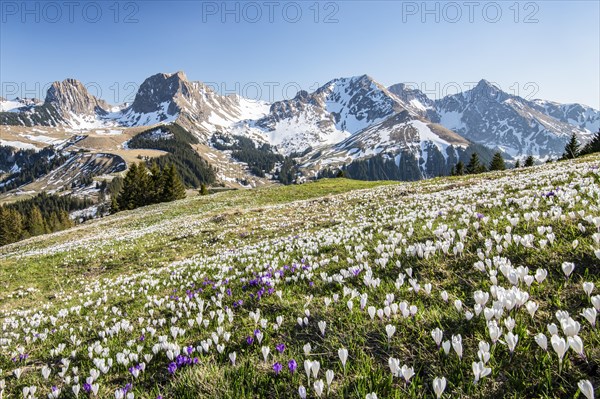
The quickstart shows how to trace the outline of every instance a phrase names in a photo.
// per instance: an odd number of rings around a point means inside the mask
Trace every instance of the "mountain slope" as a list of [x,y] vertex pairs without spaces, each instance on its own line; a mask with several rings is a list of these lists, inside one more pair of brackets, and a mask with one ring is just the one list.
[[586,141],[597,128],[600,123],[600,111],[577,104],[564,105],[538,100],[530,101],[504,92],[494,85],[482,79],[473,89],[437,100],[431,100],[418,90],[410,89],[401,84],[390,87],[390,91],[413,104],[414,110],[436,122],[472,141],[502,151],[509,157],[523,157],[530,154],[542,158],[560,156],[568,139],[572,134],[576,134],[580,141]]
[[[115,153],[130,162],[136,158],[127,147],[127,140],[142,131],[166,124],[177,124],[197,138],[194,149],[217,168],[220,183],[243,182],[253,175],[275,177],[280,165],[253,158],[253,165],[233,156],[233,150],[218,148],[219,137],[251,139],[264,153],[254,158],[281,159],[281,154],[298,156],[301,172],[311,175],[323,168],[340,167],[350,163],[367,162],[371,157],[376,162],[392,162],[395,168],[409,170],[396,175],[422,178],[448,173],[453,164],[471,151],[477,151],[484,157],[490,151],[482,146],[503,151],[506,158],[522,157],[531,154],[541,159],[560,156],[570,135],[575,134],[584,142],[600,125],[600,111],[577,104],[561,104],[540,100],[531,101],[506,93],[484,79],[471,90],[437,100],[430,99],[420,91],[401,84],[386,88],[367,75],[333,79],[313,92],[300,91],[294,98],[269,104],[232,95],[223,96],[201,82],[189,81],[183,72],[155,74],[143,81],[132,104],[115,107],[91,95],[81,83],[73,79],[53,83],[43,103],[29,100],[0,101],[0,125],[17,125],[13,127],[3,126],[2,144],[32,148],[31,142],[17,142],[38,138],[49,144],[74,134],[89,137],[80,144],[89,151]],[[45,131],[35,126],[48,127]]]
[[261,138],[278,147],[283,153],[302,152],[309,148],[336,143],[369,126],[382,121],[393,114],[405,110],[399,100],[385,88],[366,75],[354,77],[334,79],[312,93],[300,91],[293,99],[275,102],[271,106],[268,115],[254,122],[245,122],[233,126],[231,131],[238,135],[243,135],[253,138]]
[[147,126],[162,123],[176,122],[197,135],[205,144],[214,132],[220,130],[244,119],[261,117],[266,113],[267,107],[264,103],[247,100],[235,95],[229,96],[222,96],[215,92],[208,86],[200,82],[190,82],[182,71],[171,74],[157,74],[150,77],[142,83],[131,106],[117,113],[109,115],[108,119],[113,119],[118,125],[133,126]]
[[397,175],[399,179],[408,180],[416,180],[421,178],[438,176],[447,174],[460,158],[460,155],[471,143],[459,135],[437,124],[432,123],[424,118],[417,117],[405,110],[362,130],[339,143],[321,149],[308,154],[305,162],[302,166],[309,169],[337,168],[347,164],[376,157],[384,161],[394,162],[396,168],[401,169]]
[[2,101],[2,110],[12,111],[0,113],[0,125],[46,126],[67,126],[79,129],[87,129],[107,127],[127,127],[146,126],[177,121],[200,135],[208,136],[218,129],[247,118],[259,118],[267,112],[267,105],[261,102],[255,102],[236,96],[221,96],[209,87],[199,82],[190,82],[182,71],[171,74],[157,74],[150,77],[141,84],[133,102],[129,107],[113,111],[114,107],[91,95],[80,81],[69,79],[62,82],[55,82],[48,91],[44,104],[31,108],[21,108],[17,102]]
[[110,107],[107,103],[90,94],[82,83],[74,79],[67,79],[61,82],[54,82],[48,90],[44,103],[40,105],[34,105],[30,103],[26,106],[6,109],[10,112],[0,112],[0,125],[45,126],[65,126],[82,129],[102,126],[98,119],[107,114]]
[[538,106],[540,111],[562,122],[593,132],[597,132],[600,128],[600,111],[594,109],[594,108],[579,104],[564,104],[543,100],[536,99],[531,102],[533,106]]

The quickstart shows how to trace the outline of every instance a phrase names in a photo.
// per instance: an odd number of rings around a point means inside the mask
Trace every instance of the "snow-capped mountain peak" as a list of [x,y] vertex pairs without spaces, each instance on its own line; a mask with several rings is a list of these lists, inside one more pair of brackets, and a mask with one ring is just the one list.
[[472,89],[437,100],[432,100],[419,90],[409,88],[402,84],[391,86],[389,90],[404,101],[412,110],[476,143],[503,151],[507,156],[518,157],[532,155],[542,158],[560,156],[568,139],[574,132],[582,142],[588,140],[592,132],[597,131],[600,124],[600,111],[577,104],[562,105],[540,100],[531,101],[502,91],[498,86],[483,78]]
[[289,100],[278,101],[272,104],[266,116],[251,123],[247,122],[233,126],[231,133],[264,140],[275,145],[284,153],[302,152],[307,149],[336,143],[374,124],[381,122],[392,115],[405,110],[400,101],[383,86],[367,75],[333,79],[313,92],[299,91],[295,97]]

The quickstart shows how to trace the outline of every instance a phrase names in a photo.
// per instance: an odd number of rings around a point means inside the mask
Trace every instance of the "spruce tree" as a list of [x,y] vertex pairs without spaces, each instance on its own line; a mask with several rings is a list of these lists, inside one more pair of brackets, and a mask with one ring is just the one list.
[[585,155],[597,152],[600,152],[600,129],[599,129],[590,142],[587,143],[583,148],[580,155]]
[[21,215],[18,211],[0,206],[0,246],[15,242],[21,239],[23,235],[22,228],[22,219]]
[[563,155],[563,159],[572,159],[576,158],[579,154],[579,148],[580,146],[577,139],[576,135],[573,133],[569,141],[565,147],[564,153]]
[[520,162],[520,161],[518,158],[515,164],[514,168],[517,169],[521,167]]
[[473,152],[470,158],[469,164],[467,165],[466,169],[466,173],[469,174],[476,174],[481,173],[485,171],[485,167],[480,162],[478,154],[475,152]]
[[455,168],[455,175],[457,176],[461,176],[465,174],[465,168],[464,163],[460,160],[459,160]]
[[51,232],[55,232],[61,230],[62,228],[59,218],[56,212],[52,212],[49,217],[47,221],[48,231]]
[[9,232],[7,226],[8,213],[6,209],[2,206],[0,206],[0,246],[5,245],[9,243]]
[[156,203],[160,202],[162,186],[163,175],[161,170],[156,162],[153,162],[150,171],[150,175],[148,189],[148,199],[149,203]]
[[185,188],[180,178],[174,165],[172,164],[168,164],[163,171],[163,175],[162,196],[161,198],[162,202],[168,202],[173,201],[179,199],[185,198]]
[[153,193],[151,191],[151,177],[145,163],[142,162],[138,165],[137,172],[135,179],[136,184],[135,197],[135,208],[145,206],[151,204],[152,197]]
[[505,163],[503,158],[500,152],[496,152],[493,157],[489,167],[490,172],[491,171],[501,171],[506,169]]
[[206,184],[201,184],[200,191],[200,195],[205,196],[209,194]]
[[73,222],[69,216],[68,212],[64,210],[60,210],[62,211],[59,211],[58,215],[62,229],[67,229],[73,227]]
[[116,194],[111,196],[110,213],[113,214],[119,212],[119,205]]
[[136,163],[133,163],[130,167],[123,181],[122,187],[117,197],[118,207],[119,210],[130,210],[136,208],[136,202],[135,198],[137,190],[136,186],[138,181],[136,181],[138,173],[137,172],[138,167]]
[[534,159],[532,155],[529,155],[526,159],[524,165],[525,167],[529,167],[534,166]]
[[40,209],[36,205],[31,210],[27,216],[26,223],[26,228],[30,235],[33,236],[44,234],[47,232],[46,224],[42,216]]

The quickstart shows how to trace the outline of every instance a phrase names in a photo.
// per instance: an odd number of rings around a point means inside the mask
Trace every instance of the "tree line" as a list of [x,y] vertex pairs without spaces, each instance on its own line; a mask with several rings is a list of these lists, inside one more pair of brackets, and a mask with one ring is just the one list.
[[257,146],[254,141],[246,137],[235,135],[231,137],[220,134],[215,134],[211,139],[213,147],[222,151],[227,150],[231,151],[232,158],[247,164],[250,172],[257,177],[265,177],[265,174],[272,172],[276,164],[284,161],[284,157],[280,154],[276,153],[271,145],[264,143],[261,145]]
[[176,168],[173,164],[166,164],[162,169],[158,163],[153,163],[149,170],[146,166],[144,162],[132,164],[124,179],[118,183],[120,187],[118,193],[111,195],[111,212],[113,213],[124,210],[129,210],[148,205],[163,202],[168,202],[184,198],[186,196],[184,184],[180,178]]
[[47,147],[37,152],[29,149],[20,150],[6,146],[0,146],[0,170],[6,171],[7,175],[0,180],[0,193],[6,192],[23,185],[27,184],[57,168],[66,162],[68,157],[52,147]]
[[563,160],[568,159],[574,159],[581,156],[588,155],[593,153],[600,152],[600,128],[589,143],[583,146],[579,143],[577,137],[573,133],[569,141],[565,146],[565,150],[561,159]]
[[92,205],[92,201],[85,199],[81,199],[69,196],[50,195],[44,192],[39,194],[31,199],[23,200],[13,203],[0,206],[0,246],[19,241],[31,237],[63,230],[72,227],[74,223],[69,216],[69,212],[84,209]]
[[160,169],[165,169],[169,165],[174,164],[178,174],[185,185],[190,187],[199,188],[202,184],[207,185],[213,184],[216,180],[216,171],[207,161],[202,158],[192,146],[194,144],[198,144],[198,139],[192,134],[177,124],[163,126],[140,133],[128,142],[128,147],[138,149],[154,149],[168,152],[168,154],[153,160],[151,162],[157,163]]
[[[487,169],[485,164],[480,161],[476,152],[472,154],[469,162],[465,167],[464,162],[460,161],[451,169],[451,175],[455,176],[460,175],[482,173],[488,171],[500,171],[506,169],[506,164],[500,152],[496,152],[493,157]],[[562,156],[559,160],[575,159],[580,156],[586,155],[600,151],[600,129],[594,136],[592,140],[582,147],[574,133],[566,145]],[[534,157],[530,155],[524,161],[524,167],[530,167],[534,165]],[[515,168],[521,167],[520,159],[515,162]]]

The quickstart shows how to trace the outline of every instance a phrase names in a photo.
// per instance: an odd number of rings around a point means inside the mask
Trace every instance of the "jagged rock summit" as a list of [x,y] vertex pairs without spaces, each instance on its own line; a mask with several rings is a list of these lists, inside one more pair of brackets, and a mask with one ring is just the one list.
[[45,103],[47,105],[53,106],[63,117],[68,118],[69,114],[74,114],[78,116],[103,115],[107,114],[110,107],[106,102],[91,95],[84,85],[76,79],[66,79],[61,82],[54,82],[47,92]]

